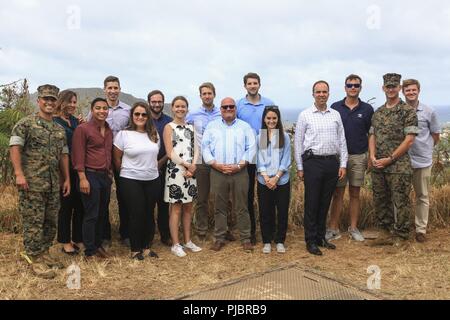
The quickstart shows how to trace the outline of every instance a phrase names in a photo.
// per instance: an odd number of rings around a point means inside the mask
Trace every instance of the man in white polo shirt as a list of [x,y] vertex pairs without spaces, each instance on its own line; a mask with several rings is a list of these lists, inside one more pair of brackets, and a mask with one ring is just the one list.
[[429,208],[429,187],[431,174],[433,149],[435,145],[439,142],[440,136],[440,128],[435,111],[431,108],[419,102],[420,84],[418,80],[412,79],[403,81],[402,89],[403,93],[408,104],[416,109],[420,133],[416,136],[415,141],[409,152],[411,163],[413,170],[413,185],[416,196],[415,222],[416,228],[416,241],[421,243],[426,241],[425,235],[428,222]]

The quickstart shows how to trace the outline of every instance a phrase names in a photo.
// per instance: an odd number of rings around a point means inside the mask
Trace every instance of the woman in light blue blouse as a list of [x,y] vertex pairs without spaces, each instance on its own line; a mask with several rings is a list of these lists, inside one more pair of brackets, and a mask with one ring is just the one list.
[[278,253],[285,253],[286,250],[284,246],[288,223],[288,216],[290,197],[290,191],[289,170],[291,163],[291,152],[290,139],[288,134],[284,132],[280,112],[278,106],[267,106],[263,112],[262,123],[262,128],[257,139],[258,143],[257,166],[258,175],[257,177],[258,183],[257,187],[260,216],[260,224],[263,242],[264,244],[263,253],[268,254],[271,252],[271,244],[274,240],[276,244],[276,249]]

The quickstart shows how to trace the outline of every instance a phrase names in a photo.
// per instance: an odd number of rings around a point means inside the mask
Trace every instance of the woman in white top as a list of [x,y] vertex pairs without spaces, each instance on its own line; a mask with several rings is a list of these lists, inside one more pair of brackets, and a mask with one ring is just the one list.
[[150,250],[150,244],[153,239],[155,231],[155,224],[153,214],[154,208],[161,188],[160,184],[157,158],[160,144],[158,134],[151,118],[148,104],[144,102],[137,102],[133,106],[130,112],[130,125],[128,129],[120,131],[116,136],[114,141],[113,156],[115,168],[120,169],[120,182],[123,192],[123,198],[130,217],[129,224],[131,251],[131,259],[143,260],[146,255],[153,257],[157,257],[156,253]]
[[173,99],[172,103],[173,121],[166,125],[164,129],[164,142],[169,160],[167,166],[166,181],[164,201],[171,204],[170,211],[169,224],[173,245],[171,249],[172,253],[179,257],[184,257],[186,254],[179,240],[178,231],[181,215],[183,215],[183,231],[185,243],[184,248],[188,248],[195,253],[202,250],[190,240],[192,213],[192,201],[197,197],[197,187],[194,175],[196,168],[195,163],[198,156],[194,146],[194,130],[193,126],[186,123],[186,116],[188,109],[188,102],[186,98],[179,96]]

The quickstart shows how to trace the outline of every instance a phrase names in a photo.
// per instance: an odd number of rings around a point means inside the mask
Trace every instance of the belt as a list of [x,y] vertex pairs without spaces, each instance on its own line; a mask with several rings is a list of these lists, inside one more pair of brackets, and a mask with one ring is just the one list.
[[337,160],[337,155],[319,156],[321,155],[315,155],[311,156],[312,159],[329,160]]
[[96,173],[109,174],[109,171],[105,169],[96,169],[86,168],[85,171],[90,172]]

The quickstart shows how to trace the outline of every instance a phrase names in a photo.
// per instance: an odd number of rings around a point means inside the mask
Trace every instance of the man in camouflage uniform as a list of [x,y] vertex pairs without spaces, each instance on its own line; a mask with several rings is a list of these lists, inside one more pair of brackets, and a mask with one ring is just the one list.
[[415,138],[419,131],[417,117],[414,109],[402,101],[399,96],[401,89],[400,83],[401,75],[393,73],[384,75],[384,84],[383,89],[387,99],[386,103],[374,113],[369,139],[369,164],[372,168],[372,179],[374,204],[379,226],[393,234],[386,237],[378,238],[373,244],[378,245],[390,244],[397,245],[403,240],[408,240],[410,231],[410,219],[411,205],[409,197],[412,180],[412,171],[408,151],[414,142]]
[[[13,128],[10,143],[10,154],[16,177],[16,183],[19,190],[19,211],[23,218],[23,234],[25,250],[24,257],[30,264],[33,272],[38,276],[46,278],[52,278],[56,276],[51,267],[62,268],[62,264],[49,255],[49,250],[56,234],[57,217],[60,204],[59,191],[61,185],[64,196],[68,196],[70,192],[68,148],[64,129],[53,120],[53,115],[56,105],[56,101],[59,89],[52,85],[43,85],[38,88],[38,99],[39,113],[22,118]],[[60,185],[60,176],[63,180]]]

